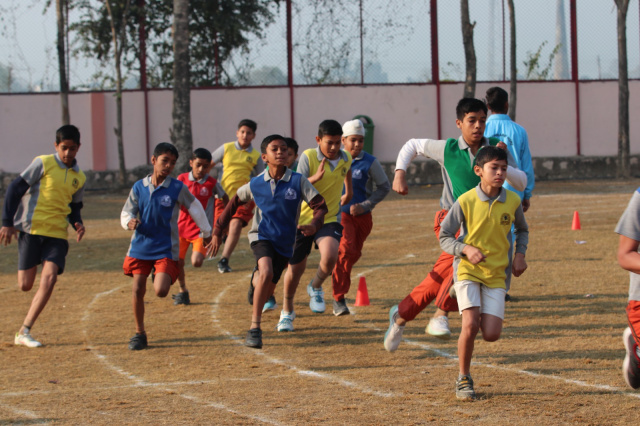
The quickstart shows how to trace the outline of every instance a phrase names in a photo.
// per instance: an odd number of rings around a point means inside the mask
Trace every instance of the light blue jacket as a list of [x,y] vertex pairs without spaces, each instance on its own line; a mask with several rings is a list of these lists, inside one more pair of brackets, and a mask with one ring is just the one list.
[[527,133],[525,129],[517,123],[513,122],[509,116],[505,114],[491,114],[487,120],[484,136],[498,138],[506,144],[517,164],[509,164],[525,172],[527,176],[527,185],[524,192],[517,190],[505,182],[504,187],[517,193],[521,199],[530,199],[535,185],[535,180]]

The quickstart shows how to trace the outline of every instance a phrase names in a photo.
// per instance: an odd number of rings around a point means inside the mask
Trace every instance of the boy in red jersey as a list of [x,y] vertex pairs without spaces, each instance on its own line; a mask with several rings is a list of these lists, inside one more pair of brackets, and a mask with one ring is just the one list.
[[[228,201],[228,197],[217,180],[208,175],[212,165],[212,155],[207,149],[199,148],[193,152],[190,162],[191,172],[185,173],[178,176],[178,180],[182,181],[201,204],[205,210],[209,222],[213,227],[214,205],[215,196],[226,204]],[[173,296],[175,306],[181,304],[189,305],[190,301],[189,293],[186,285],[184,269],[186,253],[190,245],[193,245],[192,251],[191,262],[194,267],[202,267],[206,251],[200,234],[200,230],[184,206],[181,209],[178,221],[180,247],[179,256],[179,274],[178,279],[181,291]]]

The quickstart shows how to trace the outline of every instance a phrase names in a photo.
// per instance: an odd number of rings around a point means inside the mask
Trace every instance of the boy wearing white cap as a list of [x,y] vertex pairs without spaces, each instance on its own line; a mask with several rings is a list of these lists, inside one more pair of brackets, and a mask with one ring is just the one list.
[[333,313],[337,316],[346,315],[350,313],[345,300],[345,296],[349,291],[351,283],[350,275],[353,267],[361,256],[364,242],[370,233],[373,225],[371,212],[376,205],[385,198],[391,188],[389,181],[379,161],[372,155],[363,151],[365,131],[363,123],[357,119],[345,122],[342,128],[342,142],[346,151],[350,153],[353,159],[351,168],[352,176],[353,197],[350,202],[341,207],[341,223],[343,227],[342,236],[340,243],[337,262],[332,274],[333,294]]

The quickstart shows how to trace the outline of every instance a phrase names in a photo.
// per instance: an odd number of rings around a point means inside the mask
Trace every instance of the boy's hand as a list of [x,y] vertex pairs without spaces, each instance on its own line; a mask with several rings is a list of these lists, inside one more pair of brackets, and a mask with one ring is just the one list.
[[486,256],[482,253],[480,249],[470,245],[466,245],[462,252],[472,264],[477,264],[485,260]]
[[528,266],[525,259],[525,255],[521,253],[516,253],[513,260],[512,269],[512,274],[516,277],[521,276],[523,272],[524,273]]
[[317,182],[317,181],[321,180],[324,174],[324,168],[326,160],[326,157],[321,160],[321,161],[315,174],[309,178],[309,180],[312,184]]
[[396,170],[393,182],[392,189],[399,194],[404,195],[408,195],[408,186],[406,180],[406,175],[405,177],[406,172],[403,170]]
[[349,203],[351,197],[348,197],[347,194],[343,194],[340,199],[340,206],[343,206]]
[[14,227],[6,227],[4,226],[0,228],[0,243],[6,246],[11,243],[11,241],[13,237],[17,238],[18,230]]
[[350,207],[350,213],[353,217],[354,216],[360,215],[365,213],[365,209],[359,204],[355,204]]
[[210,236],[206,238],[203,238],[203,243],[205,247],[209,245],[210,244],[212,240],[212,236]]
[[221,243],[221,238],[215,235],[213,235],[210,240],[208,244],[205,244],[205,248],[207,248],[206,258],[210,258],[216,256],[220,247]]
[[316,227],[313,225],[299,225],[298,228],[302,233],[305,236],[310,236],[314,235],[317,231]]
[[80,242],[82,239],[85,233],[85,228],[82,223],[76,222],[74,225],[77,235],[77,242]]
[[503,142],[501,141],[496,144],[496,147],[504,150],[507,151],[507,145]]
[[523,199],[522,202],[522,206],[523,212],[527,212],[530,207],[530,199]]
[[134,218],[129,221],[127,225],[129,230],[134,230],[138,227],[141,222],[140,220]]

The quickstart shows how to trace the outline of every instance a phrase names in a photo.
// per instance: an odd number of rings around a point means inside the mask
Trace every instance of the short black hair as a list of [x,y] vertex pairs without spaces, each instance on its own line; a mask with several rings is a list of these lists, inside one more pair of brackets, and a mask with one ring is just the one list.
[[197,157],[197,159],[201,159],[207,161],[212,161],[212,155],[210,151],[204,148],[197,148],[197,149],[193,151],[192,158],[190,159],[195,160]]
[[240,121],[238,125],[238,129],[239,129],[244,126],[246,126],[252,129],[254,133],[256,132],[257,128],[257,124],[255,121],[248,119],[244,119]]
[[80,145],[80,133],[78,128],[73,125],[69,124],[61,126],[56,132],[56,146],[60,143],[65,140],[71,140],[78,145]]
[[275,140],[281,140],[286,142],[284,137],[280,135],[276,134],[274,134],[268,136],[264,138],[261,144],[261,152],[262,154],[266,154],[268,145]]
[[482,101],[478,99],[472,98],[462,98],[458,103],[456,109],[457,120],[463,120],[467,113],[483,111],[487,114],[487,108],[486,104]]
[[284,139],[286,143],[288,148],[292,148],[294,150],[295,154],[298,154],[299,146],[296,140],[292,138],[288,137],[285,137]]
[[321,122],[318,129],[318,137],[321,138],[325,135],[334,136],[341,136],[343,133],[341,124],[335,120],[328,119]]
[[498,113],[506,113],[507,108],[505,108],[507,104],[508,100],[508,94],[505,90],[500,87],[495,86],[490,88],[487,90],[485,99],[488,106],[493,112]]
[[176,160],[179,156],[179,154],[177,148],[172,144],[168,142],[162,142],[158,144],[157,144],[153,152],[153,156],[157,158],[159,156],[167,153],[172,154],[176,157]]
[[504,160],[508,163],[508,159],[507,152],[500,148],[493,146],[483,146],[478,152],[475,159],[475,164],[481,168],[487,163],[496,160]]

